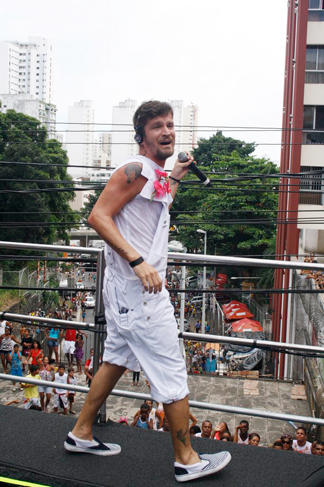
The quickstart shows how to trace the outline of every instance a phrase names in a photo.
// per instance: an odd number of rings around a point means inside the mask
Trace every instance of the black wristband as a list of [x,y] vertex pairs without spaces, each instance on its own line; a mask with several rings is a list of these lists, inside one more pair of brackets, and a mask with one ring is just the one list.
[[144,263],[144,259],[141,257],[139,257],[139,258],[131,262],[129,262],[129,264],[132,268],[142,263],[143,261]]
[[180,180],[175,178],[174,177],[170,175],[169,178],[170,179],[178,183],[179,184],[180,184]]

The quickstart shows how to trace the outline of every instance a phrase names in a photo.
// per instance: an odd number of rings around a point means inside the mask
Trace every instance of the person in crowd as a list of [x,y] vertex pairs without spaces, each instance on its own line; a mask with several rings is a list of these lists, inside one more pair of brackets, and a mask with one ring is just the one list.
[[282,449],[286,451],[293,451],[292,444],[293,446],[293,439],[291,435],[287,434],[283,434],[280,439],[281,439],[282,445]]
[[51,360],[53,352],[53,350],[55,355],[56,365],[58,368],[59,362],[58,347],[59,343],[59,339],[62,335],[62,333],[58,327],[52,327],[51,329],[47,328],[45,330],[45,334],[49,351],[49,357]]
[[141,385],[139,383],[140,371],[133,371],[133,377],[132,386],[135,386],[135,382],[136,380],[136,384],[137,386]]
[[242,420],[239,425],[235,427],[235,430],[233,440],[234,443],[243,444],[249,444],[249,432],[248,434],[249,429],[249,425],[248,421],[244,420]]
[[231,432],[225,431],[224,431],[219,439],[219,441],[226,441],[233,442],[233,438],[231,434],[229,433]]
[[63,347],[63,352],[66,356],[68,363],[69,368],[73,365],[73,358],[75,350],[76,333],[76,329],[65,329],[63,333],[63,338],[65,339]]
[[302,426],[301,426],[297,428],[296,433],[296,438],[293,442],[292,449],[296,452],[304,454],[311,454],[311,448],[312,444],[311,443],[307,441],[306,429]]
[[274,441],[274,442],[272,446],[273,449],[277,449],[281,450],[283,449],[283,445],[282,441],[278,440]]
[[200,333],[199,332],[201,328],[201,322],[198,320],[195,325],[195,329],[196,333]]
[[324,442],[320,440],[316,440],[318,441],[314,441],[312,445],[312,454],[315,455],[319,455],[324,456]]
[[131,426],[140,428],[145,429],[153,429],[153,420],[149,419],[149,415],[150,409],[148,405],[149,404],[143,403],[140,408],[140,411],[139,411],[135,414],[133,422],[132,421]]
[[[23,383],[22,387],[25,391],[24,409],[33,409],[41,411],[41,407],[37,384],[36,385],[28,383]],[[40,380],[39,369],[38,365],[31,365],[30,369],[30,373],[25,378]]]
[[[39,374],[41,379],[49,382],[53,381],[55,371],[55,367],[49,363],[49,358],[45,356],[39,365]],[[51,400],[52,388],[50,385],[48,386],[39,385],[38,387],[39,397],[40,395],[41,410],[47,412],[48,410],[48,406]],[[46,395],[46,402],[45,399],[45,393]]]
[[25,328],[24,335],[23,335],[21,340],[22,352],[21,351],[22,359],[22,370],[25,371],[26,362],[29,355],[29,351],[31,350],[33,342],[33,338],[30,334],[29,328]]
[[202,429],[200,433],[195,434],[196,437],[207,438],[211,438],[212,429],[212,425],[211,421],[207,420],[205,420],[202,424]]
[[[61,407],[64,411],[64,415],[68,415],[68,405],[67,390],[65,389],[55,388],[53,389],[54,397],[54,412],[58,414],[58,408]],[[53,381],[58,383],[65,384],[69,383],[68,376],[65,372],[65,364],[60,364],[57,372],[54,376]]]
[[259,434],[255,433],[250,433],[249,436],[249,443],[247,444],[254,446],[259,446],[260,440],[260,438]]
[[31,362],[29,363],[32,365],[39,365],[40,361],[42,361],[42,360],[44,356],[40,343],[38,340],[33,340],[32,348],[29,351],[29,353],[27,359],[27,363]]
[[[69,390],[68,389],[67,395],[69,403],[69,413],[74,415],[76,413],[72,408],[74,402],[75,396],[75,391]],[[68,369],[68,383],[74,385],[78,384],[77,383],[77,381],[74,375],[74,369],[71,365]]]
[[226,432],[230,434],[227,423],[223,422],[221,422],[217,424],[217,425],[213,430],[211,434],[211,437],[217,440],[221,440],[220,439],[223,435]]
[[82,373],[81,367],[82,363],[82,359],[84,354],[83,349],[84,341],[81,333],[77,333],[76,335],[75,348],[74,354],[77,364],[77,372],[80,376]]
[[86,360],[84,368],[84,373],[86,376],[86,383],[90,388],[93,375],[93,361],[94,351],[93,347],[90,351],[90,358]]
[[170,428],[168,420],[166,416],[165,415],[163,422],[163,426],[157,430],[160,432],[170,432]]
[[192,436],[196,436],[196,434],[201,433],[201,428],[196,424],[193,426],[191,426],[189,432],[191,437]]
[[[11,375],[20,376],[18,377],[23,377],[22,371],[21,358],[21,354],[19,350],[19,345],[16,343],[13,348],[11,352],[9,357],[11,365]],[[13,391],[17,390],[16,389],[16,383],[14,380],[13,385]]]
[[[163,171],[167,158],[173,156],[175,139],[172,105],[152,100],[139,105],[134,115],[135,138],[139,146],[139,154],[117,166],[90,214],[88,221],[106,243],[106,264],[104,290],[105,312],[108,325],[102,366],[97,373],[77,422],[63,445],[68,450],[106,455],[117,454],[122,450],[119,445],[103,444],[93,439],[92,430],[93,422],[99,408],[123,374],[126,367],[134,371],[139,371],[141,365],[151,384],[151,393],[154,400],[163,403],[170,427],[175,455],[175,479],[181,481],[190,480],[211,474],[225,467],[232,459],[228,452],[199,456],[191,447],[189,433],[189,414],[187,376],[185,363],[179,349],[174,311],[168,292],[164,286],[167,264],[169,210],[181,180],[187,173],[194,158],[187,153],[187,162],[176,161],[170,175]],[[97,451],[91,450],[90,441]]]
[[17,343],[18,344],[19,343],[17,339],[12,334],[12,330],[11,326],[7,325],[5,327],[5,332],[0,337],[0,355],[2,364],[4,371],[5,375],[7,373],[8,365],[9,364],[11,363],[10,358],[11,353],[13,348],[13,342]]
[[206,322],[205,331],[206,334],[209,334],[210,330],[210,324],[209,326],[208,322]]
[[129,425],[127,420],[126,416],[122,417],[121,415],[120,418],[118,422],[120,424],[127,425],[127,426]]
[[149,420],[152,420],[153,428],[155,430],[162,426],[163,423],[162,418],[160,414],[155,407],[154,409],[153,406],[153,401],[151,400],[146,400],[143,402],[149,406]]

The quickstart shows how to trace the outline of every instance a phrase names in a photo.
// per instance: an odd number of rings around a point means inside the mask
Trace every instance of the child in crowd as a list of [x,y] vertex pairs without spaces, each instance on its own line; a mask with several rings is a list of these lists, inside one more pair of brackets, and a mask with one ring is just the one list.
[[[68,403],[67,390],[63,389],[53,388],[54,396],[54,412],[58,413],[59,406],[61,406],[64,411],[64,415],[67,415],[68,411]],[[65,384],[69,383],[68,382],[68,376],[65,372],[65,365],[60,363],[57,374],[56,372],[52,381]]]
[[79,332],[76,336],[75,347],[74,355],[76,359],[77,363],[77,372],[78,372],[80,376],[82,373],[81,367],[83,355],[84,355],[83,348],[84,342],[81,334]]
[[[76,414],[76,413],[72,408],[72,406],[74,402],[75,395],[75,391],[69,390],[67,391],[67,395],[69,403],[69,413],[72,414]],[[74,369],[71,365],[68,370],[68,383],[74,385],[78,384],[74,375]]]
[[[21,385],[25,390],[25,394],[24,409],[30,409],[41,410],[41,408],[37,385],[26,383]],[[38,365],[30,365],[30,373],[25,377],[27,378],[40,380],[39,369]]]
[[[49,363],[49,357],[45,357],[40,363],[39,368],[40,366],[40,375],[41,379],[49,382],[49,387],[43,386],[38,386],[38,390],[39,392],[42,411],[46,411],[47,413],[47,408],[50,402],[52,390],[50,383],[53,379],[55,369],[54,365]],[[45,401],[45,393],[46,395],[46,404]]]
[[[21,360],[22,360],[21,354],[19,350],[19,345],[15,344],[13,349],[10,355],[9,354],[9,358],[11,362],[11,374],[17,376],[23,377],[22,370]],[[17,390],[16,389],[16,383],[14,380],[13,385],[13,391]],[[22,388],[21,386],[21,390],[23,390]]]
[[44,355],[39,342],[40,341],[34,340],[32,346],[32,347],[29,352],[27,359],[27,364],[31,359],[31,365],[38,365],[40,360],[42,360]]
[[148,404],[145,403],[141,405],[140,410],[135,414],[133,422],[132,421],[131,426],[138,427],[144,429],[153,429],[153,423],[152,419],[149,419],[149,417],[150,409]]

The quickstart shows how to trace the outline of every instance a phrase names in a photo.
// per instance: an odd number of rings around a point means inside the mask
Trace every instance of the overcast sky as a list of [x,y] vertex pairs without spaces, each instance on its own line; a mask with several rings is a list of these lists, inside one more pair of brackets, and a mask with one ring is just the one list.
[[[281,127],[286,36],[287,0],[201,0],[197,1],[189,0],[64,0],[12,0],[1,3],[0,40],[27,41],[29,36],[40,36],[52,39],[54,52],[54,102],[58,108],[57,121],[67,121],[67,107],[82,99],[94,100],[95,122],[111,123],[113,106],[128,98],[142,101],[154,98],[162,100],[178,99],[199,105],[199,125],[254,127]],[[280,143],[280,132],[227,132],[223,134],[259,143]],[[256,155],[269,157],[279,163],[281,145],[257,147]],[[206,132],[198,135],[208,136]]]

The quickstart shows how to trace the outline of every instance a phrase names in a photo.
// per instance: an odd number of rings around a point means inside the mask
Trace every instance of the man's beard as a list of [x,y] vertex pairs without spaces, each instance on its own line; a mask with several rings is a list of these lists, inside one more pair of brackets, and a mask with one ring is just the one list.
[[174,154],[174,146],[171,146],[170,144],[170,152],[171,153],[167,154],[158,148],[156,154],[156,158],[159,160],[163,161],[170,157]]

